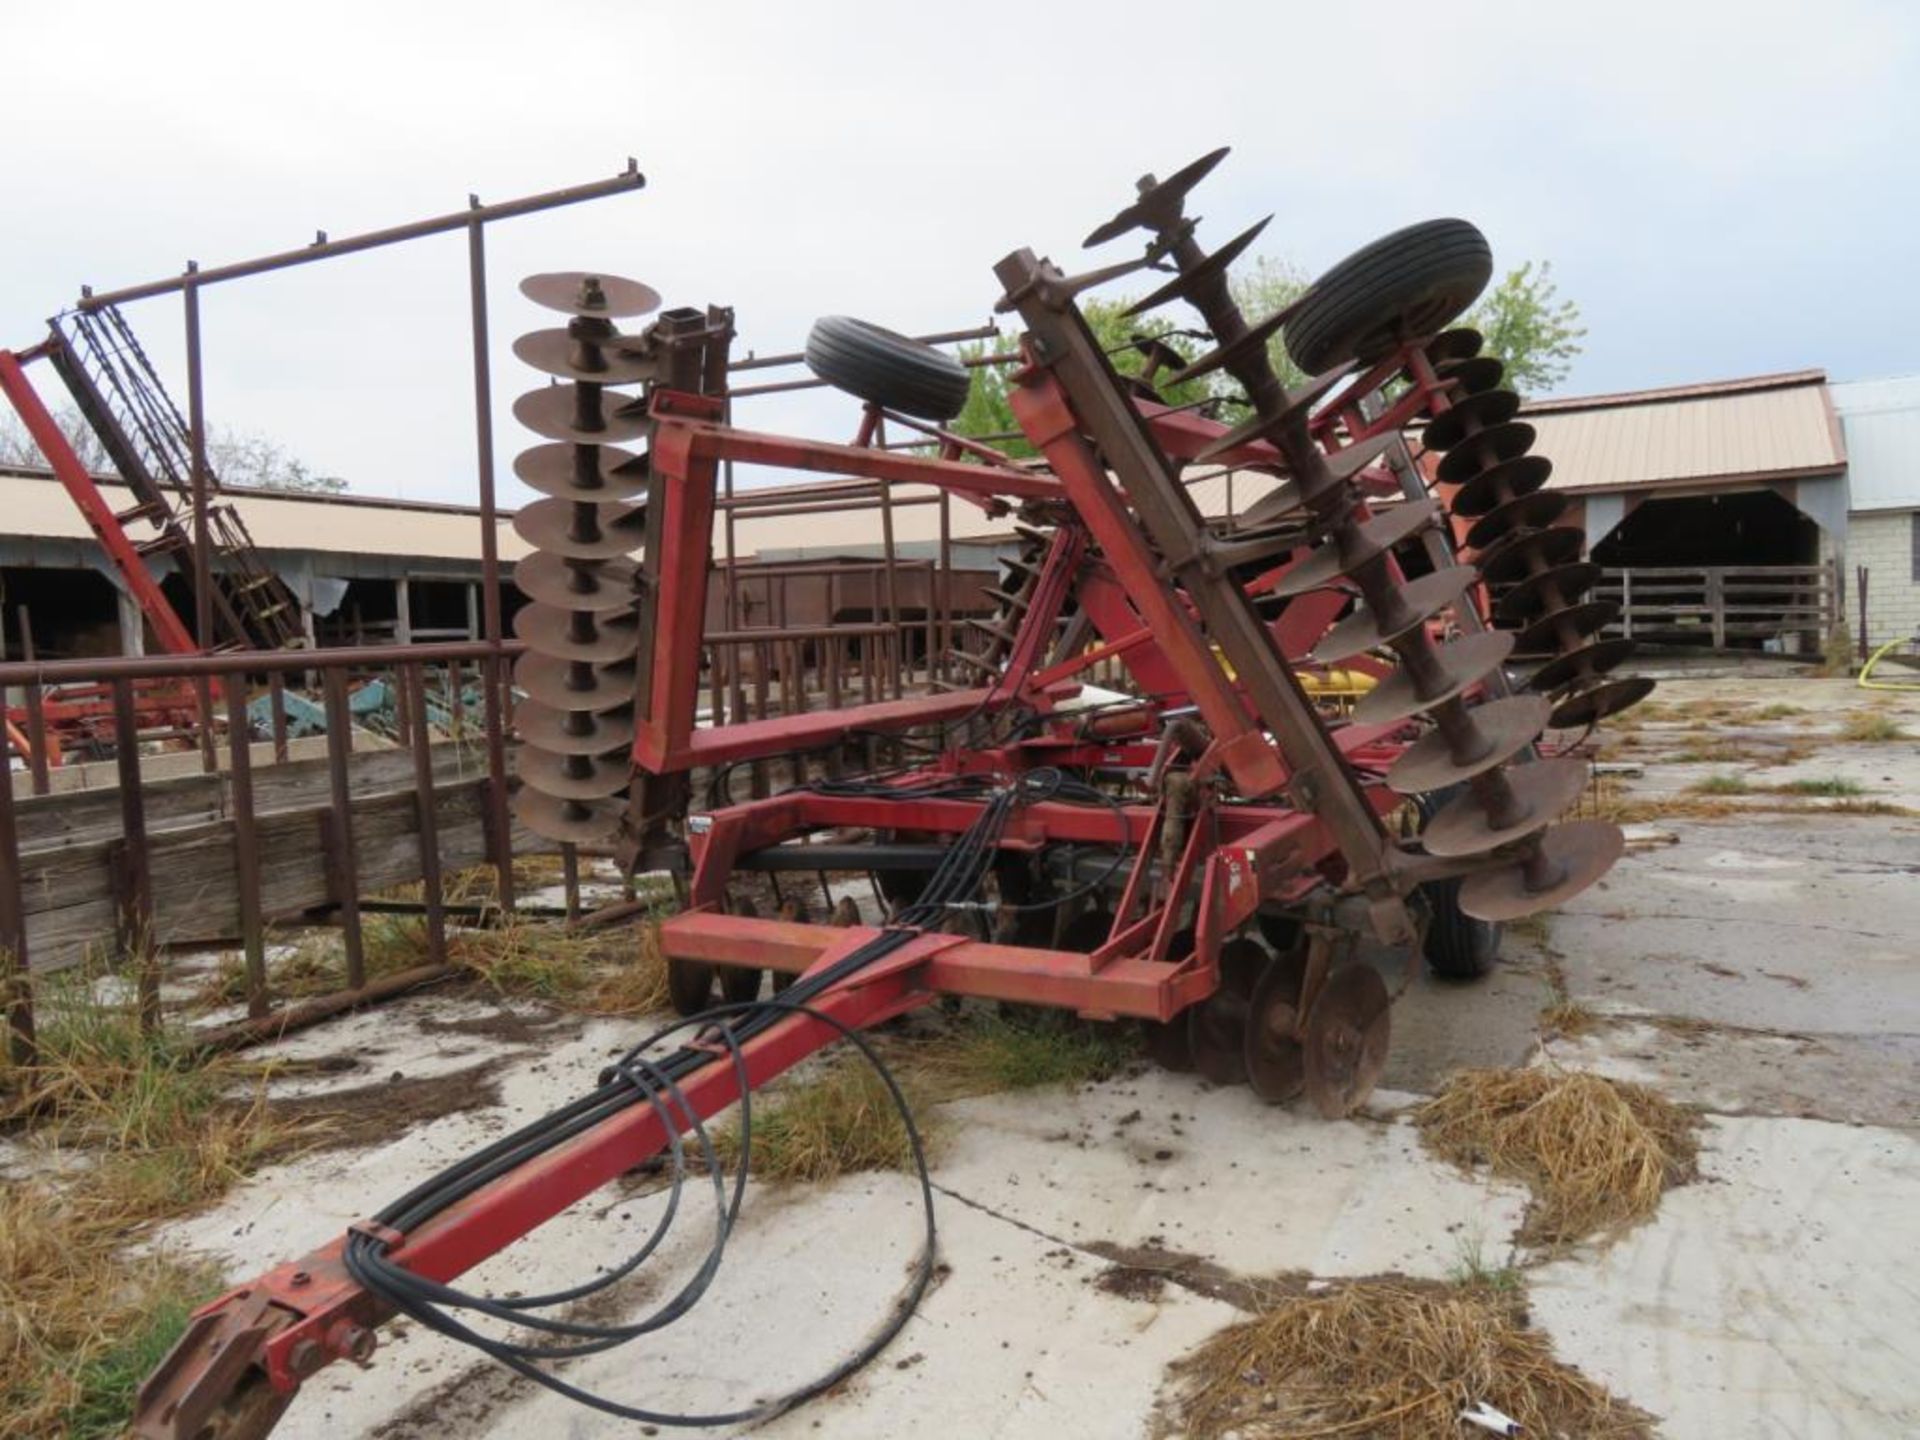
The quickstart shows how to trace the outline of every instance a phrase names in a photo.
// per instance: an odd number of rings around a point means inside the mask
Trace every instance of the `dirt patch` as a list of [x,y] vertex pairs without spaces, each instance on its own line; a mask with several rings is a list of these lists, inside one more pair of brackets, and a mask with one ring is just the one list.
[[1310,1277],[1303,1272],[1260,1278],[1243,1277],[1199,1256],[1167,1248],[1153,1237],[1143,1246],[1125,1246],[1109,1242],[1092,1242],[1080,1247],[1110,1262],[1110,1267],[1089,1281],[1097,1288],[1129,1299],[1156,1300],[1169,1284],[1223,1302],[1251,1314],[1293,1295],[1305,1294]]
[[[509,1044],[530,1045],[537,1043],[550,1031],[570,1018],[557,1011],[531,1016],[520,1013],[506,1006],[501,1006],[491,1013],[444,1020],[431,1015],[421,1016],[412,1022],[415,1028],[425,1033],[500,1040]],[[472,988],[474,999],[488,996],[484,988],[476,984]]]
[[313,1122],[302,1128],[302,1148],[309,1150],[351,1149],[377,1145],[416,1125],[427,1124],[449,1115],[499,1104],[499,1082],[492,1078],[505,1062],[494,1059],[465,1069],[409,1081],[399,1071],[387,1080],[322,1094],[273,1100],[268,1111],[281,1120]]

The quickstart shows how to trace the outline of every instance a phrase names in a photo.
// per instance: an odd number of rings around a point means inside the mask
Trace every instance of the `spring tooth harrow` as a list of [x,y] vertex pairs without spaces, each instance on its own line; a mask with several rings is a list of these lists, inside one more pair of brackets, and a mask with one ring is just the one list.
[[[1146,231],[1143,256],[1075,276],[1022,249],[994,270],[1026,333],[1010,400],[1043,466],[1022,466],[936,426],[937,456],[909,456],[869,443],[887,414],[944,422],[964,401],[967,373],[942,355],[841,316],[816,325],[808,361],[869,406],[860,444],[842,445],[747,432],[723,421],[730,311],[668,310],[631,335],[613,322],[654,312],[659,297],[640,283],[581,273],[535,276],[523,293],[571,318],[516,344],[520,358],[561,382],[522,396],[515,415],[547,441],[522,454],[516,472],[543,495],[515,523],[538,551],[520,563],[521,821],[556,842],[617,844],[630,857],[684,845],[690,903],[660,927],[680,1023],[629,1051],[585,1096],[421,1185],[332,1243],[210,1304],[140,1393],[137,1433],[170,1439],[265,1435],[304,1381],[334,1358],[367,1359],[380,1323],[403,1312],[586,1404],[651,1423],[718,1424],[769,1415],[836,1383],[895,1334],[931,1274],[933,1219],[909,1293],[872,1344],[790,1396],[729,1415],[665,1415],[572,1388],[548,1362],[607,1349],[677,1317],[705,1287],[741,1203],[752,1090],[822,1047],[859,1031],[941,996],[971,996],[1141,1023],[1158,1060],[1339,1118],[1363,1101],[1384,1068],[1394,990],[1357,948],[1366,934],[1461,977],[1491,964],[1500,922],[1556,905],[1598,880],[1622,849],[1613,825],[1564,819],[1587,779],[1579,758],[1540,755],[1543,731],[1589,726],[1652,688],[1614,674],[1627,646],[1597,636],[1612,612],[1580,598],[1593,580],[1513,394],[1471,330],[1446,330],[1490,273],[1484,239],[1460,220],[1411,227],[1354,254],[1286,309],[1250,323],[1232,299],[1227,272],[1266,221],[1207,253],[1184,203],[1225,150],[1139,190],[1088,244]],[[965,689],[728,724],[696,724],[716,481],[726,461],[932,485],[1023,525]],[[677,1206],[689,1143],[712,1156],[703,1120],[738,1102],[744,1142],[710,1261],[663,1312],[628,1326],[569,1319],[564,1307],[639,1267],[659,1238],[601,1278],[549,1296],[492,1299],[455,1290],[458,1275],[648,1156],[669,1156]],[[1076,305],[1092,286],[1149,271],[1170,276],[1136,310],[1185,301],[1216,343],[1197,361],[1154,351],[1144,378],[1117,376]],[[925,761],[734,804],[725,767],[914,731]],[[870,923],[844,897],[816,924],[793,901],[766,919],[729,887],[745,873],[870,872],[892,907]],[[1205,460],[1270,476],[1275,488],[1229,528],[1202,518],[1179,473]],[[1230,426],[1161,402],[1154,385],[1217,373],[1237,385],[1246,418]],[[1088,705],[1083,677],[1109,660],[1127,668],[1134,694]],[[1334,666],[1367,682],[1350,714],[1324,700]],[[1504,668],[1515,648],[1551,657],[1517,693]],[[1289,390],[1269,358],[1276,338],[1314,377]],[[473,1315],[533,1328],[530,1341],[475,1327]],[[688,811],[694,769],[719,803]],[[1401,438],[1424,421],[1423,462]]]

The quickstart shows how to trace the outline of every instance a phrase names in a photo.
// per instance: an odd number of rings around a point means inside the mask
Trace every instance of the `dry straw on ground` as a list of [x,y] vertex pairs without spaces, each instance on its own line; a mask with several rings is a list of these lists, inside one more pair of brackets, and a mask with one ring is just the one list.
[[1527,1183],[1534,1197],[1521,1239],[1542,1246],[1565,1245],[1645,1219],[1654,1212],[1665,1189],[1692,1177],[1697,1153],[1696,1117],[1651,1089],[1589,1073],[1540,1068],[1468,1070],[1452,1076],[1440,1094],[1415,1111],[1415,1120],[1430,1148],[1462,1166],[1488,1165],[1496,1175]]
[[1388,1278],[1337,1283],[1323,1293],[1294,1295],[1219,1333],[1173,1369],[1172,1432],[1196,1440],[1238,1435],[1244,1440],[1297,1440],[1327,1436],[1420,1440],[1471,1433],[1459,1422],[1459,1413],[1482,1402],[1519,1421],[1529,1436],[1579,1436],[1584,1440],[1637,1440],[1650,1434],[1649,1418],[1555,1358],[1546,1336],[1527,1327],[1523,1298],[1510,1288]]

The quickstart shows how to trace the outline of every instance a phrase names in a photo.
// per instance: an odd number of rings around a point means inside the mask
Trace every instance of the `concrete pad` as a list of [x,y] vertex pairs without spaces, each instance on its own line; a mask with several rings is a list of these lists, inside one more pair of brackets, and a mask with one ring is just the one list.
[[1920,1434],[1920,1333],[1909,1323],[1918,1302],[1911,1261],[1920,1250],[1920,1141],[1884,1131],[1793,1120],[1729,1119],[1710,1124],[1699,1182],[1667,1194],[1655,1218],[1597,1255],[1580,1255],[1529,1273],[1532,1317],[1552,1335],[1558,1355],[1630,1400],[1663,1416],[1663,1433],[1676,1437],[1817,1439]]

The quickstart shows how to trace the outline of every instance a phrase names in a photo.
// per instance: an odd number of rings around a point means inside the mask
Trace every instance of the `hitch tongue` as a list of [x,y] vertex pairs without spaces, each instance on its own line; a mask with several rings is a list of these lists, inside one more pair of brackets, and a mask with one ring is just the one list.
[[294,1391],[280,1392],[271,1386],[262,1363],[265,1342],[296,1318],[272,1304],[263,1290],[239,1290],[197,1313],[178,1342],[137,1391],[131,1434],[142,1440],[257,1440],[269,1434],[293,1398]]

